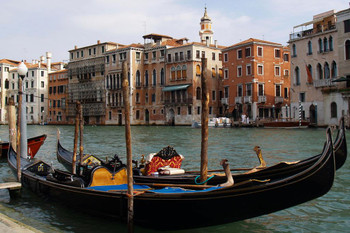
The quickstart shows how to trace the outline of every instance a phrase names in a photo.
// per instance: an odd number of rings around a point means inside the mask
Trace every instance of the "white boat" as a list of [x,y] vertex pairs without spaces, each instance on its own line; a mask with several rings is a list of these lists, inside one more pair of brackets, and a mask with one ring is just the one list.
[[[220,117],[218,118],[209,118],[208,122],[208,126],[211,127],[231,127],[231,120],[229,118],[225,117]],[[192,127],[196,128],[200,128],[201,126],[201,122],[196,122],[195,120],[192,124]]]

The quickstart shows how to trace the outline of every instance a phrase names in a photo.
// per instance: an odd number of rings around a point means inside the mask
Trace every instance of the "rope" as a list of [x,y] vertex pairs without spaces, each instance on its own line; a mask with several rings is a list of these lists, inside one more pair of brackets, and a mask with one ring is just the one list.
[[197,180],[200,176],[199,174],[195,179],[195,184],[200,185],[201,185],[207,182],[215,176],[213,175],[205,180],[206,181],[201,182],[197,182]]

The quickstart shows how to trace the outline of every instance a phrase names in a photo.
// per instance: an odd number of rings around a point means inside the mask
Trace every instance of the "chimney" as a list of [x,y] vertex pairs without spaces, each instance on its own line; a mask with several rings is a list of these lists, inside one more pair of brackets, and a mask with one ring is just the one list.
[[100,44],[100,40],[97,40],[97,44]]
[[51,63],[52,53],[50,52],[46,52],[47,66],[47,70],[49,74],[51,71]]
[[215,48],[218,48],[217,40],[214,41],[215,45]]
[[77,49],[78,48],[76,44],[74,47],[74,49]]

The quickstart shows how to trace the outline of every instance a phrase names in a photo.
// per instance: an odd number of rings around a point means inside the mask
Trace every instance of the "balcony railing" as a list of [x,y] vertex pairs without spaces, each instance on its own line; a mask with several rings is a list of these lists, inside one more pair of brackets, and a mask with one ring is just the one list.
[[335,86],[335,85],[332,81],[332,79],[323,79],[319,80],[315,80],[313,81],[314,85],[314,87],[324,87]]
[[243,104],[242,103],[242,97],[235,97],[235,103]]
[[303,31],[295,32],[291,34],[290,35],[290,40],[294,40],[305,37],[316,34],[324,32],[331,30],[336,29],[336,25],[334,24],[330,24],[332,25],[324,26],[323,28],[313,29],[308,29]]
[[252,96],[244,96],[244,103],[252,103]]
[[221,98],[221,104],[226,105],[228,105],[228,98]]
[[276,104],[279,103],[283,103],[283,97],[279,96],[276,96],[275,98],[275,102]]
[[258,96],[258,103],[265,103],[266,101],[266,96]]

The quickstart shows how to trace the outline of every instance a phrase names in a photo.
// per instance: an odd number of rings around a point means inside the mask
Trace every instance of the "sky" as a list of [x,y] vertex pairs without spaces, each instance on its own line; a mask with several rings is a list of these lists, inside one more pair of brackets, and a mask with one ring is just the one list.
[[295,26],[312,20],[313,15],[332,10],[339,11],[350,7],[349,1],[339,0],[248,0],[244,1],[230,0],[127,0],[1,0],[0,15],[0,59],[26,60],[30,62],[34,59],[38,59],[47,52],[51,52],[53,62],[61,61],[68,62],[69,56],[68,51],[76,46],[81,47],[96,44],[98,39],[102,42],[114,42],[122,44],[143,43],[143,35],[153,33],[167,35],[176,38],[188,38],[190,42],[199,42],[200,19],[204,13],[204,7],[207,7],[208,16],[212,19],[212,28],[214,32],[214,38],[219,45],[228,46],[250,38],[256,38],[287,45],[289,35]]

